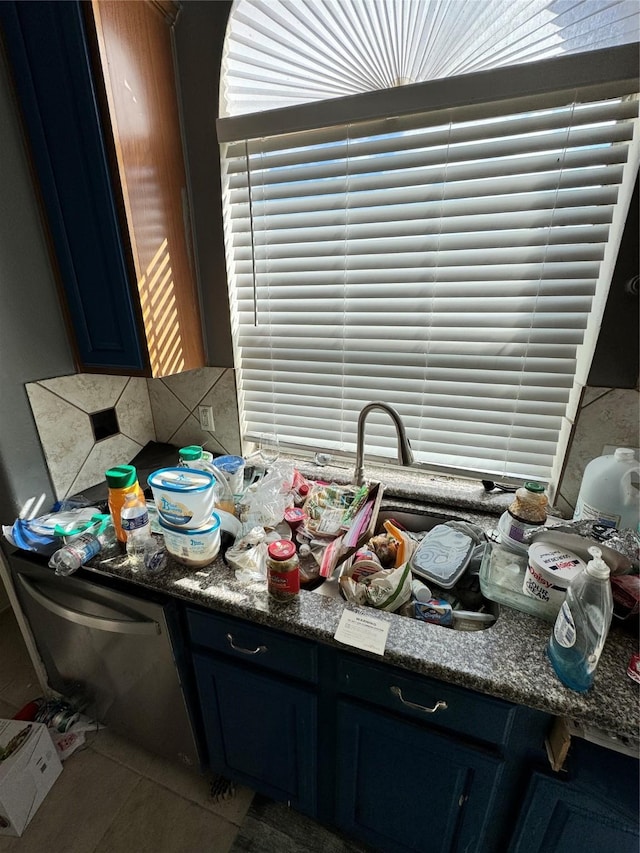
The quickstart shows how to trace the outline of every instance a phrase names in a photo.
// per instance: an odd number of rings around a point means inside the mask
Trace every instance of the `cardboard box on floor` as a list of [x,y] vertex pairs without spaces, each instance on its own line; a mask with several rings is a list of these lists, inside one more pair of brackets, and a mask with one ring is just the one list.
[[62,770],[62,765],[45,724],[9,719],[0,719],[0,835],[21,836],[25,828],[34,815]]

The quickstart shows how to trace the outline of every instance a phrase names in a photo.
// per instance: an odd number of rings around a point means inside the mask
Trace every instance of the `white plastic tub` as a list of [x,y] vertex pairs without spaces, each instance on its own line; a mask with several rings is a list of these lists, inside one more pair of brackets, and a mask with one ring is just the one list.
[[172,527],[194,529],[207,525],[216,504],[216,479],[214,475],[206,471],[181,467],[161,469],[152,473],[148,478],[148,484],[151,488],[160,519]]
[[187,566],[195,568],[204,566],[212,562],[219,553],[220,545],[220,520],[217,514],[213,513],[208,524],[200,528],[194,529],[176,528],[168,524],[160,517],[160,525],[164,537],[165,547],[175,560]]
[[584,561],[574,553],[564,548],[542,541],[535,541],[528,549],[528,563],[522,588],[525,595],[547,604],[555,610],[559,610],[565,598],[568,585],[578,573],[586,567]]

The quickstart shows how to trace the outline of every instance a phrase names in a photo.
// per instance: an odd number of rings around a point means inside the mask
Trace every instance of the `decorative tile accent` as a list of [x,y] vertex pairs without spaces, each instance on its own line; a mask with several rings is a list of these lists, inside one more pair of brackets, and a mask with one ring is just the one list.
[[225,372],[224,368],[218,368],[204,367],[167,377],[161,379],[165,384],[190,411],[194,410],[204,397]]
[[169,389],[161,379],[147,380],[151,409],[155,426],[156,440],[160,442],[170,442],[173,435],[176,431],[186,420],[189,414],[189,410]]
[[[234,370],[230,369],[212,368],[202,368],[179,375],[148,381],[150,399],[156,431],[157,440],[167,442],[179,447],[191,444],[198,444],[215,453],[241,453],[241,445]],[[216,432],[203,431],[200,427],[197,408],[199,404],[212,405]]]
[[[61,499],[103,482],[105,470],[114,465],[128,462],[150,441],[156,439],[146,379],[80,374],[28,384],[26,388],[57,497]],[[97,442],[88,415],[114,408],[120,431]]]
[[149,441],[155,439],[155,429],[146,379],[142,378],[130,378],[115,407],[117,415],[121,433],[139,444],[143,446]]
[[86,374],[78,374],[41,381],[38,383],[83,411],[90,413],[115,406],[116,403],[127,383],[127,377]]
[[66,494],[70,495],[79,493],[86,489],[104,482],[104,472],[115,465],[127,463],[138,454],[144,445],[136,442],[124,435],[117,434],[94,445]]
[[88,414],[58,396],[37,382],[26,386],[28,396],[57,498],[61,498],[65,496],[94,445],[94,438]]

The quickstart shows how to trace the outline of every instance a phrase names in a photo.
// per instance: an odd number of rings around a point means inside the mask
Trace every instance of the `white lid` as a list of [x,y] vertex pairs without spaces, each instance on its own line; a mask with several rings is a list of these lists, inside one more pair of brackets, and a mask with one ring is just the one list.
[[531,544],[529,548],[529,562],[540,574],[546,580],[555,586],[566,587],[575,576],[586,567],[584,561],[571,551],[544,541],[538,541]]
[[602,558],[602,551],[597,547],[592,545],[588,550],[592,557],[592,558],[587,565],[587,571],[592,576],[603,580],[608,578],[610,574],[610,571],[608,566]]

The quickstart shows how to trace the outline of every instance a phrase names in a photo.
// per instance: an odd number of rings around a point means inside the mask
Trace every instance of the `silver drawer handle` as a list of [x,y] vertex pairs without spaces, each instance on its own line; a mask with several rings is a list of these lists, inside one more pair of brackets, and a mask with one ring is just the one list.
[[230,646],[233,650],[247,655],[254,655],[266,652],[268,651],[267,647],[263,645],[259,646],[253,650],[246,649],[235,645],[234,640],[231,634],[227,633],[226,636]]
[[409,701],[403,698],[401,689],[396,686],[391,686],[390,690],[393,695],[399,698],[402,703],[410,708],[430,714],[435,713],[440,710],[446,710],[448,706],[446,702],[441,700],[437,701],[435,705],[431,708],[426,707]]

